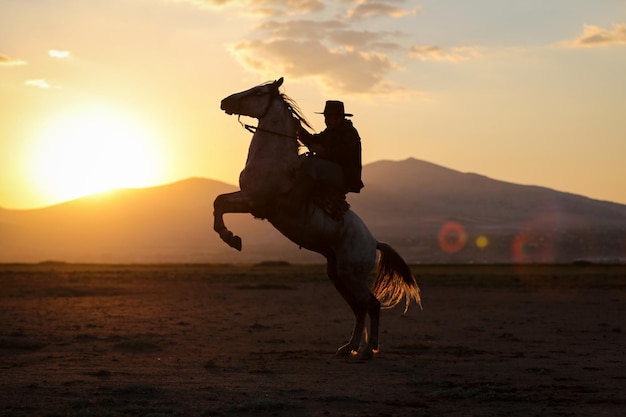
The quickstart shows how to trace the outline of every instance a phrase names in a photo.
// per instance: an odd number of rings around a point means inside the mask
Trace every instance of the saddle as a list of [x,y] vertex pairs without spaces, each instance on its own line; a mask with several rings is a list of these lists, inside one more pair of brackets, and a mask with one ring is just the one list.
[[[302,204],[305,204],[308,200],[317,206],[326,213],[329,217],[338,222],[342,221],[345,214],[350,208],[350,204],[346,200],[346,194],[343,192],[329,185],[317,182],[312,188],[310,195]],[[294,210],[294,206],[291,205],[282,197],[271,201],[264,205],[251,208],[251,214],[256,218],[261,219],[265,219],[278,210]]]

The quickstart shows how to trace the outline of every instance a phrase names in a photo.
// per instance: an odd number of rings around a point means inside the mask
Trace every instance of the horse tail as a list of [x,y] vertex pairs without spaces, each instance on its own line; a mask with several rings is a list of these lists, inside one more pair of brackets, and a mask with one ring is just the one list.
[[399,304],[405,298],[405,307],[404,314],[408,309],[411,301],[415,301],[421,308],[420,290],[414,277],[409,267],[404,260],[392,247],[385,243],[377,242],[377,248],[380,252],[376,268],[377,274],[371,289],[372,293],[380,302],[382,308],[392,308]]

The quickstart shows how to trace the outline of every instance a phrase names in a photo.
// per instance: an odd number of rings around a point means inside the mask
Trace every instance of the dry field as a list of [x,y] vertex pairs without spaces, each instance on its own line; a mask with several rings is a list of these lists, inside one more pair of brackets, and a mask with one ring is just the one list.
[[347,341],[353,322],[350,310],[324,276],[324,267],[269,263],[255,265],[71,265],[48,263],[36,265],[0,265],[0,416],[492,416],[626,416],[626,266],[571,265],[567,266],[412,266],[423,294],[423,311],[413,306],[405,317],[400,308],[382,313],[381,352],[372,362],[334,358],[335,349]]

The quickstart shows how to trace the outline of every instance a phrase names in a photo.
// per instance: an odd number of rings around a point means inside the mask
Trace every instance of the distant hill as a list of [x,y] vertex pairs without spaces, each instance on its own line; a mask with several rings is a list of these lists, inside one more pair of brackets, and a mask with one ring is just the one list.
[[[626,206],[544,188],[507,183],[476,174],[460,172],[415,159],[401,161],[379,161],[363,167],[364,191],[348,195],[353,210],[363,218],[378,239],[389,242],[410,262],[500,262],[624,262],[626,258]],[[127,189],[91,196],[36,210],[0,210],[0,262],[37,262],[49,260],[75,262],[256,262],[266,260],[284,260],[294,262],[322,262],[321,256],[300,249],[277,232],[268,222],[253,219],[250,215],[232,214],[225,217],[228,227],[244,239],[244,251],[238,252],[226,246],[212,230],[212,202],[218,194],[235,191],[235,186],[208,179],[192,178],[171,184],[143,189]]]
[[[430,163],[413,159],[401,161],[381,161],[368,165],[362,174],[367,187],[362,194],[351,198],[353,205],[379,238],[395,242],[409,259],[415,262],[568,262],[579,260],[610,262],[626,260],[626,206],[535,186],[519,185],[496,180],[473,173],[462,173]],[[443,226],[451,221],[462,225],[468,239],[462,250],[452,253],[442,251],[439,236]],[[487,246],[478,247],[476,240],[480,237],[487,240]]]

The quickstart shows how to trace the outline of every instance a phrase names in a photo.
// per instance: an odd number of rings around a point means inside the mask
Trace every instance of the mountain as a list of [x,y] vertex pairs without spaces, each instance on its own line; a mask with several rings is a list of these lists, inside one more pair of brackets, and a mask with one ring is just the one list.
[[[623,262],[626,258],[626,206],[544,188],[507,183],[476,174],[460,172],[416,159],[401,161],[379,161],[363,167],[364,191],[347,196],[354,212],[360,215],[378,239],[390,243],[410,262],[499,262],[572,262],[578,260],[598,262]],[[218,194],[236,191],[235,186],[208,179],[192,178],[171,184],[143,189],[127,189],[91,196],[36,210],[0,210],[0,262],[36,262],[50,260],[73,262],[256,262],[267,260],[283,260],[295,262],[322,262],[321,256],[300,249],[281,235],[268,223],[244,214],[231,214],[224,216],[229,228],[243,238],[244,252],[238,252],[226,246],[212,230],[212,202]]]
[[[368,165],[362,175],[367,187],[362,194],[350,200],[380,240],[393,241],[412,262],[571,262],[577,260],[612,262],[626,260],[626,206],[553,190],[543,187],[512,184],[472,173],[462,173],[423,161],[409,159],[402,161],[381,161]],[[445,244],[446,240],[463,240],[463,235],[467,239],[461,250],[447,252],[441,248],[453,249],[454,244]],[[461,224],[464,234],[455,233],[455,224]]]

